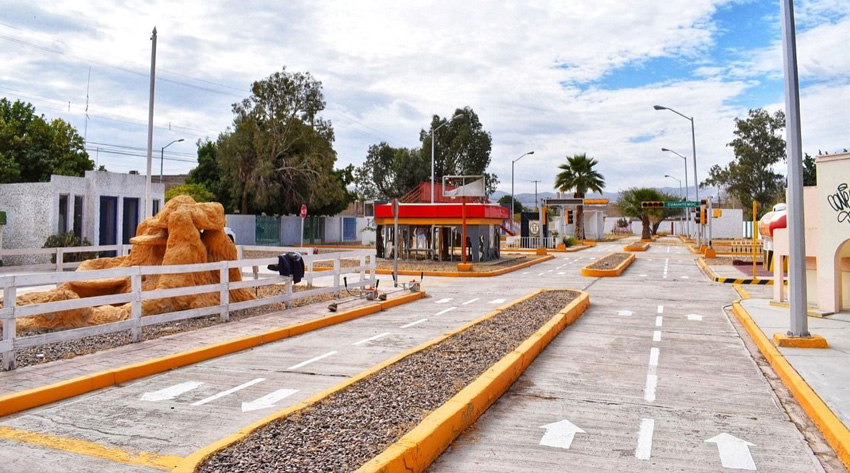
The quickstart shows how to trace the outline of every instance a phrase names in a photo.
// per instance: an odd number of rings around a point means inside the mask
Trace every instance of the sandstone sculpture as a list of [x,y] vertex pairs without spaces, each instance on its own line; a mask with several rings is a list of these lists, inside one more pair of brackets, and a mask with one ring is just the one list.
[[[128,256],[87,260],[80,264],[78,271],[137,266],[172,265],[212,262],[237,259],[236,247],[224,232],[225,221],[224,208],[218,203],[196,203],[190,196],[178,196],[171,199],[157,215],[145,220],[138,226],[136,236],[131,239],[132,249]],[[71,328],[125,320],[130,317],[130,303],[117,306],[109,305],[70,310],[19,319],[16,325],[22,330]],[[17,298],[17,305],[25,305],[130,292],[130,277],[67,282],[50,291],[24,294]],[[142,316],[210,306],[219,304],[219,292],[213,292],[142,301]],[[142,287],[144,291],[219,283],[219,271],[200,272],[143,276]],[[249,289],[230,290],[230,301],[237,302],[255,298]],[[229,270],[229,281],[241,281],[241,271],[237,268]]]

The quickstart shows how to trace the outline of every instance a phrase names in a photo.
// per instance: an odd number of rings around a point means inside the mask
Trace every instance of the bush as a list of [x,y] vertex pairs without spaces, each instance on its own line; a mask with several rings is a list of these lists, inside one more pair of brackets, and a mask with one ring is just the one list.
[[[49,236],[42,248],[63,248],[85,246],[91,246],[91,243],[85,238],[81,239],[72,232],[62,233]],[[97,252],[76,252],[72,253],[65,253],[63,262],[78,262],[97,257]],[[55,263],[56,258],[55,255],[51,255],[51,263]]]
[[570,247],[575,245],[578,243],[578,239],[574,236],[564,236],[562,240],[565,247]]

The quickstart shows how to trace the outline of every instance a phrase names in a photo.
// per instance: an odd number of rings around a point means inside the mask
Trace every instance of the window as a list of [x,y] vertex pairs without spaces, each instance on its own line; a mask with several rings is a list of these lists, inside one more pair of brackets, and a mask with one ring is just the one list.
[[77,194],[74,198],[74,208],[73,212],[74,216],[73,225],[73,231],[76,236],[81,239],[83,238],[82,232],[83,216],[83,209],[84,197]]
[[68,215],[68,194],[64,194],[59,196],[59,211],[58,226],[57,233],[64,233],[67,231]]
[[153,199],[152,204],[152,215],[154,216],[158,214],[160,210],[160,200],[158,199]]

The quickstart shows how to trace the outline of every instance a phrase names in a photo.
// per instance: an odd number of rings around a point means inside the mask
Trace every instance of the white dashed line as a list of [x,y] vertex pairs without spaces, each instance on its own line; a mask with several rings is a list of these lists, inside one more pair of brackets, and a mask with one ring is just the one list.
[[640,425],[638,444],[635,453],[636,458],[640,460],[649,460],[651,456],[652,440],[654,425],[654,419],[642,419]]
[[332,351],[316,357],[290,367],[286,370],[293,370],[298,369],[316,361],[320,360],[338,353],[338,351]]
[[655,325],[658,327],[662,327],[663,320],[663,316],[657,316]]
[[658,380],[656,375],[652,374],[647,374],[645,387],[644,396],[645,401],[650,402],[654,402],[656,398],[656,394],[657,382]]
[[668,271],[668,267],[669,259],[665,259],[665,262],[663,272],[663,279],[667,279]]
[[437,304],[441,304],[446,303],[452,300],[454,298],[445,298],[434,302]]
[[657,308],[657,314],[663,314],[664,308],[664,306],[662,305],[658,305]]
[[353,345],[358,345],[362,344],[382,338],[391,334],[390,332],[385,332],[372,337],[355,342]]
[[461,305],[465,305],[470,304],[479,300],[481,298],[476,298],[469,300],[461,304]]
[[407,324],[400,327],[402,329],[411,327],[427,321],[428,319],[426,318],[424,318]]
[[653,334],[653,341],[656,342],[660,342],[661,340],[661,331],[656,330]]
[[657,366],[660,354],[660,352],[659,348],[653,347],[651,349],[649,363],[650,366]]
[[559,272],[556,274],[561,275],[565,275],[565,272]]
[[458,307],[452,306],[454,307],[450,307],[441,311],[434,315],[437,316],[442,315],[446,313],[456,309]]
[[507,300],[503,298],[498,298],[500,299],[495,299],[490,301],[491,304],[498,304],[503,303]]
[[265,381],[265,378],[257,378],[253,380],[236,387],[230,389],[191,404],[193,406],[199,406],[213,401],[233,393],[251,386],[258,383]]

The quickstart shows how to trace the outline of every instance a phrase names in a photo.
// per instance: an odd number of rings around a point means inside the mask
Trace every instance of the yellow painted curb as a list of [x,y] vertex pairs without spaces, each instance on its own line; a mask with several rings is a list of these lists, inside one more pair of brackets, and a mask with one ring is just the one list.
[[717,279],[717,275],[714,272],[705,261],[702,256],[697,259],[697,264],[707,277],[713,281]]
[[[423,273],[425,276],[440,277],[491,277],[498,276],[529,267],[556,258],[552,255],[548,255],[543,257],[517,265],[494,271],[482,272],[472,272],[432,271],[399,270],[397,274],[402,275],[418,276]],[[375,274],[380,274],[389,275],[393,274],[392,270],[377,269]]]
[[0,396],[0,417],[118,384],[218,357],[340,323],[384,310],[393,306],[420,299],[425,296],[425,291],[404,295],[387,301],[353,309],[328,316],[256,334],[222,342],[170,355],[91,374],[52,384]]
[[458,271],[471,271],[473,267],[473,265],[469,263],[466,264],[460,263],[457,265]]
[[809,337],[791,337],[786,334],[776,333],[773,336],[773,342],[777,347],[798,348],[811,348],[820,349],[829,347],[826,339],[819,335],[813,334]]
[[733,284],[732,286],[734,290],[738,293],[741,298],[742,299],[746,300],[751,298],[750,294],[748,292],[742,285],[738,284]]
[[635,259],[635,254],[629,254],[629,257],[613,269],[593,269],[589,267],[597,261],[618,253],[615,252],[600,258],[590,265],[586,266],[581,269],[581,275],[591,277],[615,277],[621,275]]
[[235,433],[194,452],[185,458],[172,472],[177,473],[194,473],[199,465],[212,455],[243,439],[255,431],[274,421],[281,419],[321,401],[325,398],[347,387],[368,377],[406,357],[437,344],[477,323],[492,317],[501,312],[506,308],[531,298],[545,291],[541,289],[498,308],[488,314],[481,317],[445,334],[395,356],[332,387],[316,394],[307,399],[275,413],[243,428]]
[[847,428],[802,378],[761,330],[740,303],[736,301],[732,305],[733,312],[745,328],[764,356],[818,428],[835,451],[839,458],[846,467],[850,469],[850,432]]
[[541,351],[568,325],[572,324],[589,307],[589,294],[582,292],[580,296],[566,307],[513,351],[504,357],[442,406],[432,412],[413,429],[379,455],[359,468],[357,473],[378,472],[382,473],[401,472],[420,472],[425,470],[464,430],[475,422],[514,382],[534,360]]
[[640,243],[634,243],[624,246],[624,251],[640,252],[645,251],[650,247],[650,244],[646,242]]

